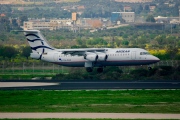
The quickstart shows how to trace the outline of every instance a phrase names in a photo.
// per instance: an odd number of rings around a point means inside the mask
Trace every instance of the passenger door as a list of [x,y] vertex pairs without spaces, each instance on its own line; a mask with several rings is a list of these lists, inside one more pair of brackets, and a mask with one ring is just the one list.
[[58,62],[58,53],[54,53],[54,61],[57,62]]
[[134,60],[136,59],[136,51],[132,51],[131,54],[131,59]]

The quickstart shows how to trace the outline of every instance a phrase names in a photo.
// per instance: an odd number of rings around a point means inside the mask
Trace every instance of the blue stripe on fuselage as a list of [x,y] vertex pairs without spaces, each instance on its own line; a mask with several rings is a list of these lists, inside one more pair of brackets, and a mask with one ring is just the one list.
[[[100,66],[131,66],[142,65],[146,65],[155,63],[158,61],[152,60],[126,60],[124,61],[97,61],[94,65],[95,67]],[[53,63],[65,66],[74,67],[84,67],[84,65],[86,61],[77,61],[73,62],[53,62]]]

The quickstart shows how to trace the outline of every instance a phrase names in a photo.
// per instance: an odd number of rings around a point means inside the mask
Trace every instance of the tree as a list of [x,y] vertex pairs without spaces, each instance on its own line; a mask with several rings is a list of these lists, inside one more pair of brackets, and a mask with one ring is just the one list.
[[5,32],[1,32],[3,33],[0,33],[0,40],[2,41],[6,41],[7,39],[7,34],[6,36]]
[[28,56],[29,57],[32,50],[31,49],[29,46],[26,46],[22,48],[22,56],[26,57],[28,60]]
[[129,44],[130,43],[126,40],[124,40],[120,43],[122,43],[122,45],[124,45],[128,46]]
[[135,8],[135,12],[136,14],[140,14],[143,9],[142,5],[140,5]]
[[5,11],[5,13],[10,12],[12,11],[11,7],[8,5],[0,5],[0,13],[4,13]]
[[146,22],[155,22],[155,20],[153,16],[154,15],[148,15],[146,19]]
[[6,17],[0,17],[0,31],[2,31],[9,32],[10,30],[10,22],[8,18]]
[[76,39],[76,40],[79,45],[83,45],[83,42],[80,37]]
[[168,46],[166,49],[167,54],[170,56],[170,59],[174,59],[178,52],[178,47]]
[[3,56],[4,54],[4,49],[3,45],[0,45],[0,56]]
[[6,57],[10,58],[11,60],[11,58],[16,56],[18,53],[18,52],[14,47],[10,46],[5,46],[4,49],[3,56]]
[[150,9],[149,10],[149,5],[145,5],[144,10],[149,11]]
[[23,16],[19,16],[21,17],[19,18],[21,22],[21,24],[22,26],[24,21],[28,21],[28,17],[24,15]]

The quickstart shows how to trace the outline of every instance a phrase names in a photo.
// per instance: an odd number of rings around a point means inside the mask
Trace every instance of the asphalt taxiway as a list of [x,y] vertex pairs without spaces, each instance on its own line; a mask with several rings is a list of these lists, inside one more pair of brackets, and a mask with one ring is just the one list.
[[14,90],[12,89],[21,90],[90,90],[109,89],[180,89],[180,80],[143,80],[145,81],[139,80],[132,80],[134,81],[126,80],[121,81],[115,80],[35,80],[37,81],[31,80],[0,80],[0,90]]
[[107,119],[157,119],[178,119],[180,118],[180,114],[171,114],[153,113],[0,113],[0,118],[3,119],[23,119],[31,119],[29,118],[33,119],[37,118],[41,119],[48,118],[55,118],[72,119],[98,119],[96,118],[102,119],[106,118]]

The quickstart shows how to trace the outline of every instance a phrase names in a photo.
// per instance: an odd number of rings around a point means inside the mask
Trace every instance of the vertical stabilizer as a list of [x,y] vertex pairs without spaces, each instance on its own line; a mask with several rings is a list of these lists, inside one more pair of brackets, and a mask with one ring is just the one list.
[[25,31],[21,31],[24,32],[24,33],[31,48],[33,53],[36,52],[34,53],[38,53],[40,54],[48,52],[54,50],[54,48],[49,45],[47,41],[44,37],[39,30],[27,30]]

